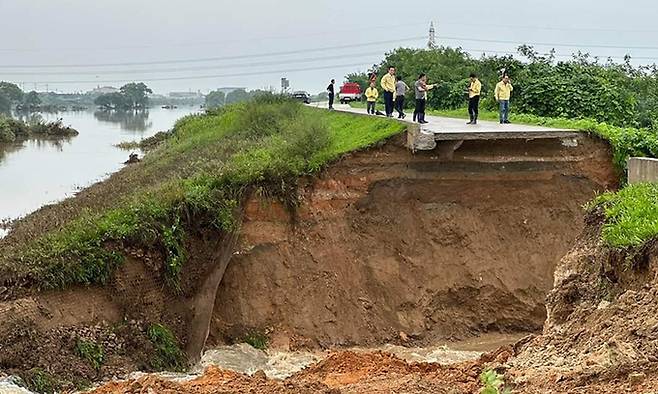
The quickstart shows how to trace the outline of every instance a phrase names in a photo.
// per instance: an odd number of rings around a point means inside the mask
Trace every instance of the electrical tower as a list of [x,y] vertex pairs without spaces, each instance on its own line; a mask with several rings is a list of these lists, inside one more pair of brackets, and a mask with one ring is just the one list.
[[428,48],[431,49],[435,49],[437,48],[436,41],[436,33],[433,21],[430,24],[429,33]]

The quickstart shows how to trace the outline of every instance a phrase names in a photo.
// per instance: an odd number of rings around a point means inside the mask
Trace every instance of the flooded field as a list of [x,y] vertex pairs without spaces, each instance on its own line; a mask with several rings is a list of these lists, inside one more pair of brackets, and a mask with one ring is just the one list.
[[[78,136],[62,140],[30,140],[8,144],[0,144],[0,184],[3,188],[0,192],[0,221],[11,220],[25,215],[47,204],[59,201],[74,194],[78,190],[100,180],[121,168],[128,157],[129,152],[115,147],[116,144],[127,141],[137,141],[150,136],[158,132],[170,129],[177,119],[197,110],[193,106],[171,110],[155,108],[145,112],[134,113],[130,112],[65,112],[54,114],[42,114],[44,120],[51,121],[62,118],[65,125],[69,125],[80,131]],[[0,228],[0,238],[8,231]]]

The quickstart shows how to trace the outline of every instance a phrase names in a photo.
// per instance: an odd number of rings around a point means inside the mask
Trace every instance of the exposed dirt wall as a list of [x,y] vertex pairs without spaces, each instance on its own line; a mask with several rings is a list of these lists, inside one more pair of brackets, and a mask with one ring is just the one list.
[[608,145],[584,136],[575,141],[546,140],[524,141],[466,141],[450,161],[442,160],[433,152],[412,155],[397,140],[377,149],[351,155],[315,179],[306,180],[300,188],[302,203],[294,222],[282,207],[256,197],[247,204],[238,250],[228,268],[217,297],[211,334],[213,342],[231,341],[250,329],[272,332],[274,345],[294,348],[299,346],[362,345],[399,340],[401,331],[417,342],[463,337],[489,331],[529,332],[541,329],[545,316],[544,299],[552,286],[554,266],[567,251],[582,228],[583,204],[597,192],[616,185]]

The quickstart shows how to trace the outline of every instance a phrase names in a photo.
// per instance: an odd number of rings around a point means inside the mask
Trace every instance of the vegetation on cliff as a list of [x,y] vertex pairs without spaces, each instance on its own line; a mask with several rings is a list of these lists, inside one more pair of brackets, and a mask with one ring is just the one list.
[[250,101],[205,114],[189,116],[176,123],[172,136],[147,156],[144,161],[130,171],[161,174],[157,184],[142,188],[138,187],[115,208],[101,212],[84,214],[57,230],[41,235],[28,244],[0,251],[0,281],[5,285],[19,284],[42,288],[62,288],[77,284],[88,285],[105,283],[123,260],[122,248],[129,247],[159,252],[163,256],[165,277],[174,290],[178,287],[178,277],[186,260],[185,239],[187,232],[193,229],[212,229],[229,232],[237,228],[236,213],[243,199],[250,191],[259,190],[271,196],[284,198],[291,191],[298,177],[316,172],[345,153],[366,147],[402,131],[405,125],[394,121],[361,117],[349,114],[329,112],[308,108],[279,96],[263,95]]

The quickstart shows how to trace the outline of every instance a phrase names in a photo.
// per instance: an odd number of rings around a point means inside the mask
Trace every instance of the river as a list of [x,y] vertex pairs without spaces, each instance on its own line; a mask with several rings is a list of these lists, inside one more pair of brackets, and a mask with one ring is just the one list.
[[[127,141],[137,141],[171,128],[177,119],[196,111],[196,107],[184,107],[172,110],[156,108],[140,113],[113,113],[86,111],[80,112],[62,112],[54,114],[41,114],[45,121],[51,121],[62,118],[65,125],[69,125],[79,131],[80,135],[64,140],[45,140],[35,139],[9,144],[0,144],[0,184],[3,188],[0,192],[0,220],[4,221],[18,218],[30,213],[47,204],[56,202],[73,195],[79,190],[105,178],[122,167],[130,152],[115,147],[116,144]],[[0,229],[0,238],[6,234],[6,230]]]

